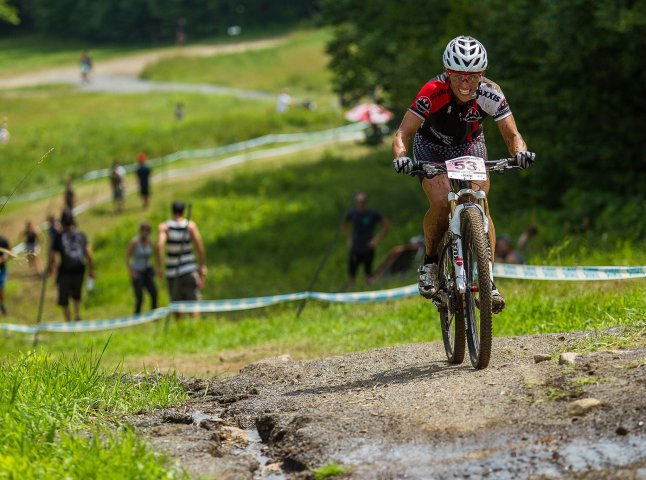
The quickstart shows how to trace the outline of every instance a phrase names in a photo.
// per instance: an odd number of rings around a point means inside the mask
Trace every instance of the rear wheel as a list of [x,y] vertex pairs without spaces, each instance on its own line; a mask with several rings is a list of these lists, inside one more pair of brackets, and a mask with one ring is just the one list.
[[440,254],[439,275],[439,286],[443,301],[439,309],[443,341],[448,361],[451,364],[459,364],[463,362],[465,351],[465,326],[462,296],[455,290],[454,268],[451,255],[450,234],[447,232],[444,243],[445,247]]
[[471,363],[477,369],[487,368],[490,359],[492,339],[492,313],[491,292],[492,288],[487,245],[487,237],[484,231],[482,216],[479,210],[475,208],[466,208],[462,214],[462,235],[464,260],[466,280],[466,289],[464,301],[464,315],[466,319],[466,331]]

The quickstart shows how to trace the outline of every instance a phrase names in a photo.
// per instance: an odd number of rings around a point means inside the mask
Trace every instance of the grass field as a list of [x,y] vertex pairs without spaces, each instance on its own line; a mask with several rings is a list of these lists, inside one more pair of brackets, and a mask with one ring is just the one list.
[[[166,48],[174,44],[142,45],[97,45],[84,41],[46,39],[32,35],[13,35],[8,37],[0,38],[0,78],[44,69],[64,67],[77,67],[81,50],[88,50],[95,64],[111,59],[134,53],[149,52],[157,48]],[[284,29],[275,29],[261,30],[247,29],[240,35],[234,38],[227,36],[222,36],[191,41],[186,45],[209,45],[228,44],[276,36],[285,35]]]
[[330,37],[329,32],[322,30],[296,33],[292,35],[288,43],[274,48],[246,52],[241,54],[223,55],[206,59],[202,58],[179,57],[160,61],[146,68],[142,75],[145,79],[163,81],[177,81],[191,83],[212,83],[246,89],[265,91],[277,93],[286,89],[291,93],[310,97],[319,102],[329,102],[330,92],[330,75],[325,69],[329,58],[325,53],[325,43]]
[[[39,188],[61,185],[67,175],[78,177],[90,170],[109,167],[115,158],[126,164],[135,162],[138,151],[146,151],[150,157],[162,156],[179,150],[211,147],[235,142],[271,133],[315,130],[340,125],[340,115],[333,111],[294,109],[283,115],[275,114],[273,101],[243,101],[236,98],[195,94],[168,94],[122,95],[83,93],[67,88],[51,90],[41,89],[24,93],[0,93],[2,104],[0,115],[7,115],[10,120],[11,142],[0,147],[6,167],[0,180],[0,194],[7,195],[45,153],[54,149],[38,167],[26,178],[20,190],[29,191]],[[174,119],[175,104],[180,101],[185,104],[186,117],[181,123]]]
[[[221,177],[201,179],[156,191],[154,206],[145,217],[155,224],[165,219],[172,198],[181,198],[193,204],[193,218],[199,223],[208,253],[209,278],[203,293],[205,298],[235,298],[303,291],[330,242],[355,189],[366,190],[371,203],[389,218],[394,228],[381,245],[378,257],[417,234],[424,207],[422,195],[414,179],[396,176],[391,170],[385,149],[372,152],[361,146],[343,146],[320,153],[307,153],[237,168]],[[326,305],[311,301],[299,320],[295,318],[296,303],[256,311],[207,316],[201,321],[185,321],[165,332],[161,323],[115,332],[106,356],[113,364],[122,361],[134,368],[177,367],[185,373],[230,372],[242,362],[275,353],[289,353],[299,359],[408,342],[441,338],[435,308],[418,298],[389,303],[353,305]],[[499,280],[499,286],[508,299],[508,308],[495,320],[496,335],[516,335],[599,328],[643,321],[644,280],[605,282],[538,282]],[[125,245],[136,232],[135,226],[143,216],[136,206],[120,216],[112,215],[109,204],[95,208],[79,219],[84,230],[90,232],[97,259],[97,288],[84,302],[84,319],[130,314],[133,302],[124,262]],[[643,250],[623,243],[617,237],[604,240],[580,237],[564,237],[558,217],[538,209],[524,216],[544,219],[529,258],[530,263],[636,265],[645,263]],[[314,288],[326,291],[337,291],[345,281],[346,246],[339,238]],[[63,352],[80,348],[88,343],[98,347],[111,333],[74,335],[42,335],[47,350]],[[29,324],[35,316],[37,285],[32,279],[31,295],[20,294],[26,281],[10,283],[8,295],[23,302],[30,314],[19,318]],[[504,210],[495,216],[499,230],[517,233],[515,225],[523,225],[518,212],[504,216]],[[382,288],[415,282],[414,274],[390,279],[372,288]],[[45,319],[50,320],[61,318],[50,288]],[[12,336],[0,342],[7,351],[20,348],[22,338]],[[493,193],[491,200],[494,212],[499,202]],[[235,361],[212,361],[221,357]],[[604,242],[615,247],[604,250]],[[164,290],[161,303],[168,301]]]

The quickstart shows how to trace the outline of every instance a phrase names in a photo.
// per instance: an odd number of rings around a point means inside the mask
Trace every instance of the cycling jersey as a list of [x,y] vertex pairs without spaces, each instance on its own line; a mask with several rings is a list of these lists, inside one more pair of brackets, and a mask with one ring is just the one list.
[[499,86],[488,79],[484,77],[477,90],[476,98],[464,104],[460,104],[451,91],[448,74],[442,73],[425,84],[409,107],[409,111],[421,118],[423,122],[418,131],[423,138],[435,144],[450,146],[458,145],[474,141],[482,133],[482,122],[487,115],[498,121],[508,117],[512,113]]

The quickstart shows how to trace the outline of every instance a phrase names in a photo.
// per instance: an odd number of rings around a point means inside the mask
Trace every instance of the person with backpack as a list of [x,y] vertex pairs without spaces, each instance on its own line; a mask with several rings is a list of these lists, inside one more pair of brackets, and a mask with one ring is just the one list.
[[[71,316],[69,305],[69,300],[71,297],[74,307],[74,317],[76,321],[80,321],[80,304],[83,282],[86,271],[89,279],[94,279],[93,256],[91,248],[84,233],[77,230],[72,211],[65,210],[61,217],[62,232],[55,238],[50,252],[49,271],[50,276],[57,271],[56,280],[58,291],[58,304],[62,307],[64,315],[66,321],[71,321]],[[61,262],[57,264],[56,258],[57,252]]]

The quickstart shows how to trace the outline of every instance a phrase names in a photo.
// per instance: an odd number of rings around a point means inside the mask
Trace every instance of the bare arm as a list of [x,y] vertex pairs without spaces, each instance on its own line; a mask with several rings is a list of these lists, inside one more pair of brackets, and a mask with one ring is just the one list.
[[408,148],[415,134],[423,122],[421,118],[407,110],[407,112],[393,138],[392,149],[393,157],[396,158],[402,156],[411,156],[408,152]]
[[136,274],[132,268],[130,263],[130,259],[132,258],[133,253],[136,246],[136,241],[134,238],[129,244],[127,248],[126,257],[126,264],[127,268],[130,273],[131,276],[134,276]]
[[167,240],[167,227],[166,223],[159,224],[158,233],[158,237],[155,250],[155,257],[158,277],[163,278],[162,257],[162,252],[164,247]]
[[513,115],[509,115],[509,116],[497,122],[497,125],[510,154],[514,157],[516,153],[523,151],[527,151],[527,146],[521,135],[518,131]]
[[85,251],[88,269],[88,275],[90,278],[94,278],[94,268],[93,251],[89,243],[86,243]]
[[371,243],[373,247],[377,245],[385,236],[388,232],[390,228],[390,223],[387,218],[383,217],[382,216],[381,222],[381,226],[380,230],[371,242]]
[[206,261],[205,250],[199,229],[195,223],[191,221],[189,224],[189,231],[194,244],[198,255],[199,273],[202,278],[206,275],[207,268],[206,267]]

